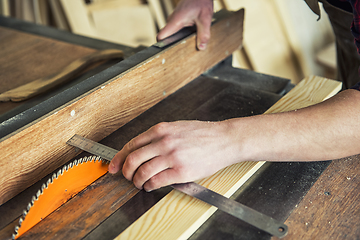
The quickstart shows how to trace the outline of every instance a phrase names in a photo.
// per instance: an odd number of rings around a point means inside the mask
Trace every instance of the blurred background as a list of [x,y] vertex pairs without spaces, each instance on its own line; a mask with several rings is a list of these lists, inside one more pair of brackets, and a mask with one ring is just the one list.
[[[317,75],[335,79],[336,67],[334,38],[331,26],[324,10],[322,8],[322,17],[318,21],[318,16],[313,13],[303,0],[258,0],[254,1],[244,0],[214,0],[214,12],[222,9],[235,10],[245,7],[244,46],[233,54],[233,67],[250,69],[259,72],[290,79],[295,84],[306,76]],[[11,17],[72,32],[77,34],[134,47],[141,45],[149,46],[155,43],[157,32],[166,25],[166,20],[180,0],[0,0],[0,14],[7,17]]]

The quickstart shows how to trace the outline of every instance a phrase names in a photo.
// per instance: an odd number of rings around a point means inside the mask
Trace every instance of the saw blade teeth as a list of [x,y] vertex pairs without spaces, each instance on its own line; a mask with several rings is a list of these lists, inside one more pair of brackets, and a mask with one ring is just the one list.
[[78,164],[78,160],[75,160],[74,162],[74,166],[77,166]]
[[40,196],[41,194],[42,193],[40,189],[39,189],[36,194],[36,199],[37,201]]
[[16,225],[14,232],[16,233],[13,233],[12,238],[13,239],[15,239],[18,232],[19,232],[19,228],[21,227],[17,226]]
[[65,165],[64,167],[63,165],[62,171],[63,173],[68,170],[67,167],[67,165]]
[[22,217],[25,218],[28,212],[27,210],[23,210],[23,212]]
[[31,202],[31,206],[33,206],[35,201],[36,201],[36,197],[34,196],[32,196]]
[[52,183],[57,177],[56,173],[53,173],[52,178],[51,176],[52,181],[51,179]]
[[29,203],[28,203],[27,207],[26,211],[27,209],[27,213],[29,211],[32,206],[31,202]]
[[22,218],[24,217],[20,217],[19,220],[19,227],[21,227],[21,225],[24,219]]
[[18,233],[20,227],[19,226],[15,226],[14,231],[14,233],[12,235],[12,239],[15,240],[16,237]]
[[43,190],[47,188],[47,184],[43,183],[41,187],[41,192],[45,191]]
[[56,177],[57,179],[61,174],[62,176],[62,173],[61,169],[57,172]]
[[49,184],[53,183],[52,182],[52,178],[49,178],[46,183],[46,188],[48,188]]
[[68,169],[72,168],[73,166],[73,162],[70,162],[68,165]]

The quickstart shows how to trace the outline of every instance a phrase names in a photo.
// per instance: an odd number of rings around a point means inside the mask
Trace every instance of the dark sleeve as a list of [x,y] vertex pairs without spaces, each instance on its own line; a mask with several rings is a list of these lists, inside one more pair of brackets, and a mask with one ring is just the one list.
[[352,89],[359,90],[360,92],[360,82],[357,83],[357,84],[350,88]]
[[[351,30],[352,34],[354,37],[354,41],[357,48],[358,54],[360,54],[360,1],[358,0],[347,0],[351,5],[353,9],[353,21],[351,25]],[[355,86],[351,87],[351,89],[355,89],[360,91],[360,82],[358,82]],[[360,68],[359,70],[359,75],[360,73]]]

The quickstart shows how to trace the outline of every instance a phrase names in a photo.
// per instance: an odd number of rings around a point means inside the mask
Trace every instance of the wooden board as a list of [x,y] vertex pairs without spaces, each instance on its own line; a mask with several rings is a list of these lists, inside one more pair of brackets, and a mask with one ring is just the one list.
[[[142,213],[156,203],[156,198],[164,189],[150,193],[139,192],[139,196],[146,193],[146,197],[132,196],[139,191],[136,187],[119,173],[115,176],[108,174],[92,184],[42,221],[24,235],[21,239],[32,239],[36,238],[47,239],[80,239],[86,237],[92,239],[110,239],[108,231],[101,232],[101,237],[92,237],[93,230],[101,227],[115,211],[131,210],[128,206],[134,206],[130,216],[125,218],[136,220],[138,211]],[[200,76],[167,98],[102,140],[101,143],[114,148],[119,149],[131,139],[160,121],[175,121],[181,119],[198,119],[215,120],[225,115],[229,117],[240,116],[245,113],[250,113],[249,108],[256,113],[262,113],[271,106],[273,102],[265,104],[252,100],[253,104],[245,111],[249,98],[239,101],[243,95],[239,91],[236,85]],[[31,197],[21,193],[9,202],[0,207],[0,215],[7,217],[0,218],[0,239],[3,240],[2,236],[10,236],[15,228],[9,222],[19,216]],[[217,107],[215,112],[203,107],[209,104],[214,107],[214,99],[219,104],[228,103],[222,108]],[[33,188],[25,191],[34,194],[40,186]],[[116,227],[110,231],[115,231],[117,236],[121,231]],[[226,97],[235,97],[230,102],[226,101]],[[239,104],[245,108],[238,109]],[[219,100],[219,95],[225,96]],[[127,206],[122,206],[126,201]],[[7,225],[7,229],[1,229]],[[140,202],[135,201],[140,198]],[[231,89],[233,92],[226,91]]]
[[[216,208],[180,192],[174,190],[171,192],[116,238],[117,240],[124,239],[186,239],[204,222],[216,211]],[[273,113],[293,110],[308,106],[322,101],[332,96],[341,89],[341,83],[339,82],[318,77],[309,77],[300,82],[297,86],[270,108],[266,113]],[[198,183],[227,197],[231,196],[264,162],[244,162],[227,167],[213,175],[202,180]]]
[[294,83],[298,83],[303,77],[299,70],[296,60],[285,35],[274,5],[272,1],[264,0],[255,1],[237,0],[223,0],[225,5],[226,9],[233,10],[241,8],[245,8],[244,44],[243,44],[246,55],[250,61],[250,65],[254,71],[290,79]]
[[0,177],[0,205],[68,161],[77,154],[73,148],[67,145],[66,141],[76,133],[96,141],[100,140],[177,90],[226,57],[239,47],[242,41],[242,27],[244,12],[241,10],[214,24],[211,28],[212,38],[206,51],[196,51],[195,34],[172,46],[108,81],[104,84],[60,108],[53,111],[12,134],[1,139],[0,149],[4,149],[0,163],[1,170]]
[[161,28],[165,27],[166,23],[165,15],[162,7],[161,4],[160,0],[150,0],[148,1],[149,7],[154,17],[155,20],[156,18],[156,22],[159,29],[163,29]]
[[64,10],[65,15],[70,26],[72,32],[78,34],[93,37],[91,36],[95,36],[96,32],[93,27],[90,21],[89,20],[88,11],[86,7],[85,1],[77,0],[60,0],[60,2]]
[[360,183],[359,173],[360,163],[360,155],[350,157],[332,161],[328,168],[323,173],[300,203],[294,210],[286,221],[289,228],[289,233],[284,239],[360,239],[360,203],[359,199]]
[[66,66],[77,59],[87,55],[96,51],[96,50],[43,37],[10,29],[4,27],[0,27],[0,46],[7,46],[1,49],[0,62],[0,93],[1,93],[20,86],[35,80],[58,72]]
[[[60,0],[70,25],[72,32],[83,35],[95,38],[130,46],[136,47],[140,45],[149,46],[156,43],[156,28],[154,20],[149,7],[150,5],[142,4],[140,0],[134,1],[115,0],[109,1],[98,1],[87,5],[83,0]],[[158,0],[155,2],[160,3]]]
[[68,22],[65,16],[65,14],[59,0],[50,0],[49,3],[53,16],[55,24],[57,28],[63,30],[70,31],[69,23]]
[[10,16],[10,4],[9,0],[0,0],[0,5],[1,15],[6,16]]
[[156,27],[151,14],[149,7],[143,4],[138,6],[124,6],[115,8],[99,9],[94,8],[91,12],[92,19],[96,33],[94,37],[108,41],[119,43],[127,46],[136,47],[140,45],[146,46],[150,46],[156,42]]
[[328,16],[320,3],[319,5],[321,12],[321,17],[319,20],[317,15],[313,13],[304,1],[270,0],[276,11],[280,24],[284,30],[284,34],[291,49],[298,63],[302,73],[305,76],[312,75],[310,74],[324,76],[324,70],[316,61],[316,53],[335,39],[334,34]]
[[[32,34],[22,32],[4,27],[0,27],[0,46],[7,46],[1,50],[0,61],[0,93],[2,93],[28,83],[37,79],[54,74],[59,71],[72,62],[79,58],[83,57],[96,51],[96,50],[47,38]],[[22,104],[20,103],[9,102],[5,103],[0,102],[0,115]]]

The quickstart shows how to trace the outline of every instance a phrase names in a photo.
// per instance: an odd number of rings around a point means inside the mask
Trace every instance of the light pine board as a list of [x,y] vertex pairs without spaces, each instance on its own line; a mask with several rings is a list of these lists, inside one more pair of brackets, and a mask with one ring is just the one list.
[[77,0],[60,0],[60,2],[64,10],[64,12],[71,29],[71,31],[77,34],[93,37],[96,33],[93,26],[89,20],[89,13],[87,8],[86,7],[85,1]]
[[140,45],[149,46],[156,43],[156,27],[150,10],[147,5],[142,4],[137,6],[126,6],[114,8],[98,9],[93,8],[91,12],[91,16],[94,24],[93,24],[96,34],[94,37],[100,39],[121,44],[132,47],[136,47]]
[[303,78],[289,43],[286,37],[274,4],[270,1],[266,0],[251,1],[245,0],[223,0],[226,8],[233,11],[240,8],[245,8],[244,33],[244,39],[243,46],[247,56],[250,61],[252,69],[255,71],[271,75],[278,76],[289,79],[296,84]]
[[163,9],[159,0],[149,0],[148,3],[152,13],[157,24],[159,29],[162,29],[164,26],[165,28],[166,22],[165,15]]
[[324,76],[324,68],[316,62],[316,53],[330,43],[334,41],[335,38],[333,32],[329,19],[321,4],[319,4],[321,12],[321,17],[318,21],[318,16],[314,14],[304,1],[271,0],[270,1],[274,7],[274,8],[279,20],[279,23],[284,30],[285,36],[298,62],[304,76],[315,75]]
[[[87,4],[82,0],[60,0],[66,16],[72,31],[72,32],[83,35],[129,46],[136,47],[140,45],[149,46],[156,42],[156,29],[155,22],[150,10],[151,4],[142,4],[140,0],[132,1],[119,0],[115,1],[96,1],[95,3]],[[156,4],[160,4],[159,0],[155,0]]]
[[[172,239],[186,239],[192,235],[216,210],[216,208],[194,198],[175,190],[173,190],[116,238],[116,240],[129,239],[145,239],[149,240]],[[303,80],[292,90],[269,109],[265,114],[294,110],[318,103],[336,94],[341,88],[341,83],[333,80],[312,76]],[[243,162],[223,169],[211,176],[199,181],[200,184],[224,196],[229,197],[251,176],[262,166],[264,162]]]
[[0,148],[2,152],[2,157],[0,161],[0,204],[5,202],[26,188],[64,164],[76,155],[75,149],[65,143],[76,133],[95,141],[99,141],[189,82],[236,50],[241,45],[242,37],[243,9],[214,24],[211,28],[212,38],[206,51],[197,51],[195,35],[191,36],[146,60],[85,94],[0,140]]

